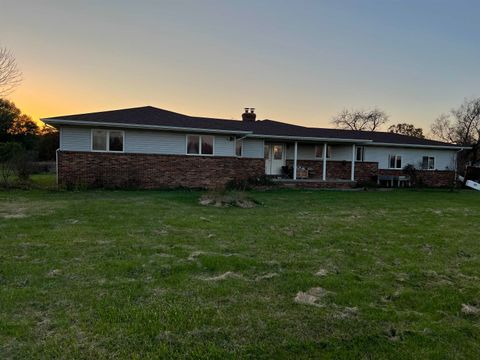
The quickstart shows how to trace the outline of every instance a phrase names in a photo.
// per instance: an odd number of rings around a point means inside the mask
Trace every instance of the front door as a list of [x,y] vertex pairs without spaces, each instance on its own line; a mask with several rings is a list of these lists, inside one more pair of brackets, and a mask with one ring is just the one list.
[[265,173],[268,175],[282,175],[282,167],[285,166],[286,162],[285,145],[283,144],[265,144]]

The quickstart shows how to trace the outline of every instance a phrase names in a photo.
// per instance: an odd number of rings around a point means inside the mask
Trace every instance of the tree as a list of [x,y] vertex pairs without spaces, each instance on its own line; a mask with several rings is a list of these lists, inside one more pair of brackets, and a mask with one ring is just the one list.
[[462,105],[446,114],[441,114],[434,122],[431,127],[432,134],[437,138],[443,141],[459,144],[459,145],[472,146],[480,141],[480,98],[474,99],[465,99]]
[[39,128],[35,122],[28,116],[21,113],[20,109],[17,108],[14,103],[4,99],[0,99],[0,142],[14,141],[22,143],[27,149],[32,149],[35,144],[36,137],[39,131]]
[[55,159],[56,155],[56,151],[59,147],[59,132],[54,128],[50,126],[44,126],[40,131],[38,137],[38,160],[43,161],[47,161]]
[[5,187],[9,187],[11,178],[14,173],[16,169],[17,155],[23,153],[23,148],[20,144],[12,142],[0,142],[0,178],[1,184]]
[[404,123],[400,123],[395,125],[391,125],[388,129],[389,132],[394,133],[410,136],[422,139],[426,137],[423,134],[423,129],[421,128],[415,128],[415,126],[411,124]]
[[332,123],[338,128],[351,130],[368,131],[374,131],[384,124],[388,121],[388,115],[384,112],[376,108],[375,109],[366,111],[367,110],[349,110],[345,109],[337,115],[332,119]]
[[20,83],[22,79],[22,74],[19,69],[17,65],[16,60],[14,56],[8,49],[4,48],[0,48],[0,97],[4,97],[11,93]]
[[5,99],[0,99],[0,142],[6,142],[12,139],[10,133],[9,135],[9,130],[16,119],[21,115],[21,111],[16,107],[14,103],[9,101]]
[[471,99],[465,99],[463,103],[457,108],[452,109],[449,113],[440,115],[434,122],[431,127],[431,131],[434,136],[440,140],[465,146],[473,147],[471,152],[470,152],[473,162],[477,160],[480,147],[480,98],[475,98]]

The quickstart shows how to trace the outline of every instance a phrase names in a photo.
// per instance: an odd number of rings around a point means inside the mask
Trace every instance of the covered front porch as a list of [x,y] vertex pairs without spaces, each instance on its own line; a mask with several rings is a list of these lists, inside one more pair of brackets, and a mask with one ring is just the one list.
[[356,182],[357,178],[356,173],[360,164],[364,162],[364,156],[365,150],[363,145],[367,141],[325,141],[321,142],[305,141],[265,141],[265,173],[273,179],[283,183],[295,181],[306,183],[312,183],[316,182],[325,183],[330,183],[334,182],[340,184]]

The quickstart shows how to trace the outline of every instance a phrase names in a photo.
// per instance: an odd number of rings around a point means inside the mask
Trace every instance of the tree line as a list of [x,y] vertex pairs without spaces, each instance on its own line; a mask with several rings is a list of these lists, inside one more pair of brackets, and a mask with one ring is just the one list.
[[54,128],[46,126],[41,127],[27,115],[23,113],[15,104],[6,98],[22,82],[22,74],[17,65],[15,58],[11,52],[5,48],[0,48],[0,180],[2,185],[7,186],[11,183],[11,179],[15,174],[19,180],[27,180],[30,174],[34,169],[32,163],[40,161],[50,161],[55,159],[55,152],[59,145],[59,137],[58,133]]

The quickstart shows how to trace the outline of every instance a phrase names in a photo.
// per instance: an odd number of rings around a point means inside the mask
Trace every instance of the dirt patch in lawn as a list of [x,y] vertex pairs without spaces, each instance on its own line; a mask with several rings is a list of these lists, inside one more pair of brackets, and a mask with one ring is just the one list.
[[323,307],[326,305],[320,301],[326,297],[326,296],[333,293],[320,287],[314,287],[305,292],[298,292],[294,300],[296,303],[315,306],[318,307]]
[[462,304],[462,306],[461,311],[466,315],[479,315],[480,313],[480,307],[468,304]]
[[223,207],[231,207],[248,208],[252,208],[258,205],[258,202],[243,193],[208,193],[201,196],[199,200],[199,204],[204,206]]
[[202,277],[201,280],[208,281],[220,281],[225,280],[230,278],[239,279],[244,279],[244,277],[242,275],[231,271],[228,271],[224,273],[216,276],[210,277]]

